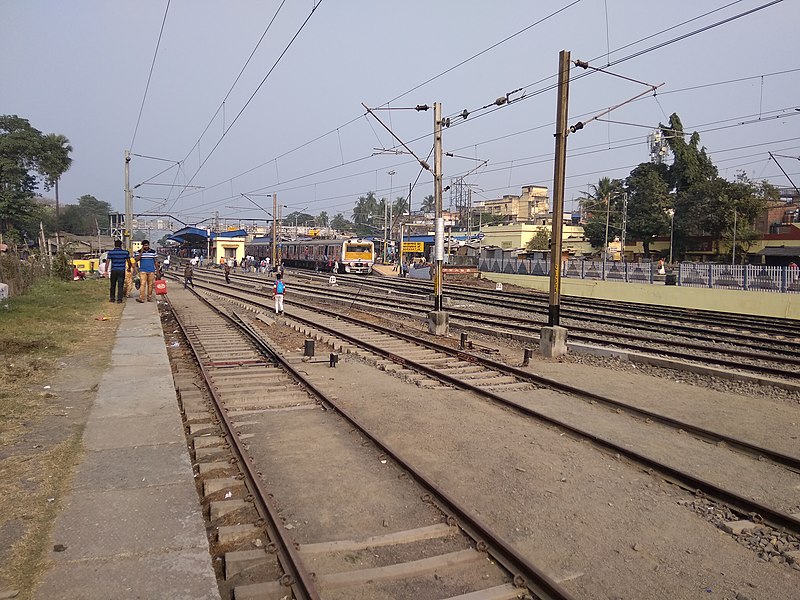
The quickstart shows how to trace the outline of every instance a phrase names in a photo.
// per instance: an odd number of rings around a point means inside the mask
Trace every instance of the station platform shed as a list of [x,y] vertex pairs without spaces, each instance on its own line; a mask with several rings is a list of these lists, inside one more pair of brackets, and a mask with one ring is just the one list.
[[179,243],[178,256],[188,257],[197,255],[209,259],[215,264],[222,259],[235,259],[238,263],[245,255],[245,246],[247,239],[247,233],[244,229],[240,229],[218,232],[191,226],[177,231],[168,239]]

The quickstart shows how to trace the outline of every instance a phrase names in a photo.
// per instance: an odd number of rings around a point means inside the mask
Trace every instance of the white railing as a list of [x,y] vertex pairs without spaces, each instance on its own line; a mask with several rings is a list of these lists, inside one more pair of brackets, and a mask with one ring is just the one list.
[[[654,263],[633,263],[569,259],[562,262],[562,277],[571,278],[639,283],[663,284],[721,289],[800,293],[800,271],[797,267],[747,265],[723,265],[711,263],[681,263],[667,273],[658,273],[658,266]],[[479,270],[487,272],[528,275],[550,276],[550,264],[548,260],[507,258],[484,258],[479,261]]]

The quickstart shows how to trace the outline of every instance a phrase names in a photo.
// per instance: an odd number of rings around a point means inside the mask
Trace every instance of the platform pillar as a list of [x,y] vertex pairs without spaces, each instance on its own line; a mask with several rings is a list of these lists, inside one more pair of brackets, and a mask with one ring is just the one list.
[[546,326],[541,329],[540,340],[540,352],[543,357],[548,358],[557,358],[567,354],[567,328],[559,326]]

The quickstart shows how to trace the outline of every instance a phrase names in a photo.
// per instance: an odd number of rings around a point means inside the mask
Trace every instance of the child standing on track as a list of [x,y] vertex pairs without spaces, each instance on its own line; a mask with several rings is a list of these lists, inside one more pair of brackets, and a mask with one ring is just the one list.
[[273,296],[275,303],[275,314],[284,314],[284,301],[285,285],[282,279],[282,274],[278,272],[273,287]]

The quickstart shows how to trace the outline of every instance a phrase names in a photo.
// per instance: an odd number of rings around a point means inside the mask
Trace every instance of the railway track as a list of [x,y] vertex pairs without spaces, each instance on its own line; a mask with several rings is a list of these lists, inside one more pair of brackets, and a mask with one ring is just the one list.
[[[672,332],[659,332],[661,337],[632,333],[628,331],[605,331],[570,323],[570,341],[637,352],[646,351],[687,362],[699,362],[789,381],[800,381],[800,358],[792,343],[781,340],[754,340],[745,336],[736,336],[737,342],[727,334],[721,335],[696,332],[687,336],[699,342],[687,341]],[[452,325],[470,329],[491,335],[525,336],[533,342],[538,339],[540,328],[545,322],[533,322],[528,316],[494,315],[482,310],[452,306],[448,309]],[[392,293],[385,297],[369,296],[369,304],[373,309],[384,308],[401,311],[416,316],[425,314],[430,310],[429,300]],[[347,291],[339,291],[293,282],[293,289],[320,298],[327,298],[333,301],[351,303],[354,295]],[[234,280],[244,285],[259,285],[259,280],[239,274]],[[215,278],[215,274],[203,273],[199,276]],[[357,295],[363,290],[359,286]]]
[[[221,588],[236,599],[284,598],[290,589],[295,598],[450,598],[496,600],[518,598],[567,599],[571,596],[384,442],[377,438],[308,379],[294,363],[301,357],[285,359],[248,319],[250,315],[212,307],[183,291],[170,298],[169,312],[176,319],[202,375],[202,380],[192,373],[186,356],[177,364],[176,381],[198,467],[199,476],[223,564]],[[373,517],[390,507],[393,525]],[[212,401],[214,418],[205,406],[204,399]],[[229,447],[234,461],[224,458]]]
[[[550,386],[580,397],[582,401],[602,401],[646,420],[656,420],[681,432],[688,431],[702,439],[729,446],[772,461],[795,472],[800,471],[800,460],[729,436],[665,418],[655,413],[645,413],[610,398],[603,398],[541,378],[532,373],[511,367],[408,333],[370,323],[335,312],[317,308],[311,313],[301,307],[301,303],[287,302],[291,307],[291,319],[302,324],[304,333],[316,335],[322,339],[333,336],[350,345],[357,346],[385,359],[384,369],[412,370],[426,377],[473,392],[484,398],[507,407],[535,420],[551,425],[582,439],[588,440],[598,447],[629,459],[643,468],[660,473],[663,477],[689,490],[697,491],[725,505],[741,516],[757,514],[773,527],[800,534],[800,519],[784,511],[754,500],[745,492],[737,492],[712,482],[704,477],[632,449],[630,444],[615,442],[612,437],[558,417],[558,413],[538,410],[508,396],[477,385],[452,373],[468,365],[476,365],[515,377],[521,382]],[[223,286],[203,283],[209,292],[264,308],[264,298],[253,292],[248,294]],[[796,495],[789,488],[783,492],[783,502],[790,503]],[[420,349],[433,350],[441,355],[438,359]],[[446,358],[462,360],[460,365]],[[405,342],[408,346],[401,346],[397,340]]]
[[[769,318],[690,309],[673,308],[657,305],[620,302],[586,298],[563,297],[561,315],[575,324],[586,322],[658,333],[670,329],[690,338],[703,340],[713,333],[717,341],[746,342],[754,338],[759,341],[770,340],[800,351],[800,322],[789,319]],[[479,303],[506,310],[517,310],[529,315],[540,315],[543,322],[548,314],[548,295],[535,292],[510,292],[449,283],[445,287],[445,296],[453,300]],[[424,300],[431,292],[431,285],[426,281],[381,277],[368,278],[344,275],[336,277],[338,281],[367,290],[400,292]],[[299,276],[323,282],[328,277],[304,271],[296,271]]]

